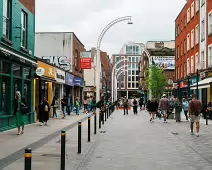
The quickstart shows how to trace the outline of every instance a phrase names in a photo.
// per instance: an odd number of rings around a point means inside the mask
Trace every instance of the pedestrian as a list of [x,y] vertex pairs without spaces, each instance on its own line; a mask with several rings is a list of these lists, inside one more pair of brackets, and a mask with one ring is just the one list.
[[164,119],[164,123],[167,123],[167,119],[166,121],[167,117],[167,113],[170,107],[170,105],[169,101],[166,96],[166,94],[163,94],[162,98],[159,103],[159,108],[161,111],[163,115]]
[[56,96],[54,96],[52,102],[51,106],[53,107],[53,118],[57,118],[58,117],[57,114],[56,110],[58,107],[59,102],[58,101]]
[[142,110],[143,102],[144,102],[143,98],[140,98],[139,103],[140,106],[140,110]]
[[175,111],[175,116],[176,122],[181,122],[181,116],[182,106],[178,98],[176,98],[175,101],[174,105]]
[[[41,119],[40,119],[39,119],[41,123],[40,125],[43,126],[44,124],[47,125],[47,121],[49,120],[50,106],[47,100],[46,101],[46,97],[44,97],[43,100],[40,105],[41,105]],[[38,117],[40,118],[40,116]]]
[[75,105],[76,111],[76,115],[79,115],[80,109],[80,104],[79,97],[76,97]]
[[87,114],[88,110],[88,100],[86,96],[84,98],[84,109],[85,110],[82,112]]
[[94,112],[96,111],[96,101],[95,97],[91,97],[91,111]]
[[148,103],[147,101],[147,106],[146,106],[148,113],[149,111],[150,117],[150,122],[154,122],[155,114],[157,113],[158,107],[158,103],[156,99],[155,100],[153,96],[150,101],[149,99]]
[[191,101],[189,103],[189,107],[188,112],[189,110],[190,125],[190,129],[191,135],[194,135],[193,131],[194,121],[196,124],[196,134],[197,138],[199,136],[200,124],[200,114],[202,107],[202,106],[199,100],[196,99],[196,95],[194,94],[193,93]]
[[187,122],[188,120],[188,112],[189,102],[185,99],[187,98],[183,98],[183,104],[182,102],[184,114],[185,115]]
[[67,104],[68,110],[67,108],[68,112],[69,117],[70,116],[72,111],[72,104],[73,106],[72,97],[70,93],[67,99]]
[[138,105],[138,102],[135,96],[134,99],[132,101],[133,111],[134,115],[137,115],[137,111],[138,113],[137,109]]
[[66,116],[66,113],[67,109],[66,111],[67,107],[67,98],[65,95],[62,100],[61,98],[61,102],[63,114],[63,118],[67,117]]
[[124,116],[126,112],[127,116],[128,114],[128,100],[126,96],[125,96],[123,104],[124,104]]
[[[14,113],[13,113],[16,117],[16,126],[18,130],[17,135],[23,134],[24,132],[24,123],[23,116],[20,110],[21,110],[21,104],[22,106],[21,97],[20,91],[18,91],[15,93],[14,108]],[[20,130],[21,128],[22,126],[22,131]]]

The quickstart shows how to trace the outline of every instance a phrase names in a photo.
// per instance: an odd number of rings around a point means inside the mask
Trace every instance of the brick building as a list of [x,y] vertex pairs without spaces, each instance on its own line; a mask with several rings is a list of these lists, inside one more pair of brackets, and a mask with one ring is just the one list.
[[197,75],[197,71],[200,66],[200,52],[199,54],[200,46],[200,11],[200,4],[199,0],[187,0],[187,2],[177,17],[175,21],[176,35],[175,43],[176,55],[175,53],[176,66],[175,70],[176,70],[175,74],[177,82],[177,92],[176,94],[181,100],[183,96],[184,97],[188,98],[189,97],[191,93],[196,93],[196,91],[194,90],[190,90],[190,87],[198,81],[199,81],[199,77]]
[[26,98],[26,104],[30,111],[30,114],[24,115],[24,122],[27,124],[34,122],[33,92],[34,86],[34,70],[37,65],[34,55],[35,21],[35,0],[23,0],[9,1],[5,1],[1,0],[0,3],[0,43],[0,94],[0,132],[15,127],[16,123],[16,118],[13,114],[14,110],[14,100],[16,91],[20,91],[22,98]]

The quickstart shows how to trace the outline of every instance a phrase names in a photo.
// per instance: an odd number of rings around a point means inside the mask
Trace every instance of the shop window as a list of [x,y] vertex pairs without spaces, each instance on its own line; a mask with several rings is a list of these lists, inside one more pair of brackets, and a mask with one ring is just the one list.
[[1,62],[0,60],[0,67],[1,65],[0,69],[0,73],[9,74],[11,73],[11,64],[7,62],[3,61]]
[[131,83],[128,83],[128,88],[131,88]]
[[31,72],[30,68],[23,68],[23,75],[24,79],[30,79],[30,70]]
[[[20,91],[21,95],[22,93],[22,80],[17,78],[14,80],[14,95],[13,95],[15,98],[15,93],[18,91]],[[23,95],[22,97],[24,97]]]
[[19,77],[21,77],[21,67],[17,65],[13,65],[13,75]]
[[2,81],[0,91],[1,89],[1,94],[0,92],[1,96],[0,110],[3,114],[6,113],[10,113],[10,100],[11,102],[10,97],[11,99],[10,94],[10,89],[11,87],[10,78],[6,77],[2,77]]
[[41,92],[42,90],[41,95],[41,100],[45,99],[43,98],[45,97],[48,101],[48,82],[44,81],[41,81]]
[[26,102],[26,104],[28,107],[29,109],[31,106],[31,98],[32,100],[31,95],[31,82],[29,81],[25,81],[24,86],[24,96],[21,97],[24,98]]
[[59,99],[60,97],[60,85],[59,84],[55,84],[55,95],[53,95]]

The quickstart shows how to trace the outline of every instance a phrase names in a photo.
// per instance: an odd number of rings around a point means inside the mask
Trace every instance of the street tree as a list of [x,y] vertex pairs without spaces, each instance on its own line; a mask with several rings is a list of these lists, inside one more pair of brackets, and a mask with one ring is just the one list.
[[164,74],[163,73],[164,70],[156,65],[154,65],[150,67],[147,74],[148,74],[147,81],[146,79],[146,84],[148,88],[151,92],[152,96],[153,96],[158,99],[160,98],[162,94],[165,90],[165,89],[168,85],[168,82]]

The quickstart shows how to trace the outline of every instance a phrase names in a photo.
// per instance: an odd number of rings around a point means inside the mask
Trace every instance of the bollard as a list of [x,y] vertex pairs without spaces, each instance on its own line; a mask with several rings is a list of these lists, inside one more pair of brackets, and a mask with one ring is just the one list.
[[94,134],[96,134],[97,126],[97,122],[96,113],[94,113]]
[[88,142],[90,142],[90,119],[92,118],[88,117]]
[[82,126],[81,122],[78,122],[78,154],[81,154],[81,134]]
[[25,170],[31,170],[31,166],[32,156],[32,152],[31,148],[27,148],[26,150],[25,148]]
[[105,121],[107,121],[107,116],[106,107],[104,111],[105,117]]
[[61,132],[61,170],[65,170],[65,155],[66,141],[66,132],[67,131],[63,130]]
[[111,116],[111,105],[109,108],[109,116]]
[[102,118],[102,123],[104,126],[104,110],[102,110],[101,114],[102,112],[101,120]]
[[101,130],[101,116],[102,118],[101,114],[102,114],[100,110],[99,115],[99,127]]
[[208,110],[206,110],[206,125],[208,125]]
[[107,108],[107,120],[109,117],[109,108]]

